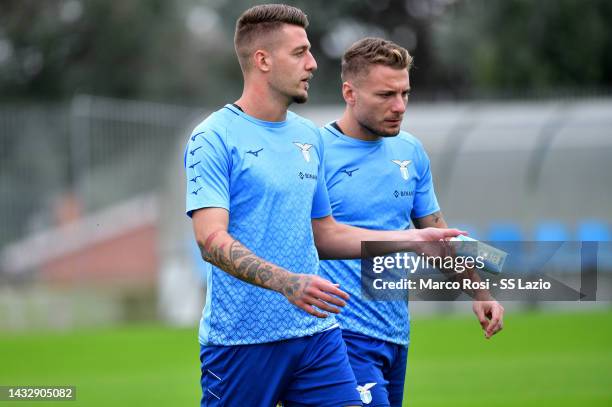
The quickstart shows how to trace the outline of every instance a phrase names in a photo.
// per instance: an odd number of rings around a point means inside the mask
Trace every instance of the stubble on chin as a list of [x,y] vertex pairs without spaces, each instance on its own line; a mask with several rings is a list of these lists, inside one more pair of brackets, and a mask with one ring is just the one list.
[[367,124],[363,122],[359,122],[359,124],[371,134],[378,137],[394,137],[398,135],[399,135],[400,129],[393,133],[383,131],[381,128],[376,128]]
[[305,95],[294,95],[292,99],[292,102],[298,104],[302,104],[306,103],[308,99],[308,95],[307,94]]
[[398,130],[393,133],[388,133],[390,132],[385,133],[381,133],[380,136],[383,137],[395,137],[399,135],[400,130]]

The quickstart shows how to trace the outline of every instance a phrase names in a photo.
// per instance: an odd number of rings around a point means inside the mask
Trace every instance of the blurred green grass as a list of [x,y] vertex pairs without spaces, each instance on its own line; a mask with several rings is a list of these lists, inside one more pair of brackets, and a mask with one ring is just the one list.
[[[52,333],[0,336],[0,385],[76,385],[77,402],[45,402],[44,405],[81,406],[197,406],[199,399],[199,348],[196,329],[179,329],[160,326],[128,326],[57,334]],[[27,406],[27,402],[12,402],[4,404]],[[41,402],[31,402],[33,406],[41,406]]]
[[404,401],[404,405],[412,407],[463,406],[486,406],[490,407],[515,406],[612,406],[612,312],[603,312],[506,314],[505,328],[499,335],[485,341],[476,319],[433,319],[413,321]]
[[[506,328],[500,335],[488,341],[483,338],[476,320],[470,316],[438,317],[413,320],[405,405],[412,407],[459,406],[612,406],[612,312],[581,312],[577,313],[509,313],[506,318]],[[0,405],[127,406],[198,406],[200,392],[197,329],[180,329],[149,325],[100,329],[66,333],[0,334],[0,385],[77,385],[77,402],[0,402]]]

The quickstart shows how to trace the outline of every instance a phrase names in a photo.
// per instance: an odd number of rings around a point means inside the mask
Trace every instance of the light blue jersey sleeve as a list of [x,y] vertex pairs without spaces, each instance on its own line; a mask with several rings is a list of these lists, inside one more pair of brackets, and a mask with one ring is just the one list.
[[186,212],[190,217],[194,210],[210,207],[218,207],[230,210],[230,203],[229,184],[231,169],[231,159],[225,142],[220,134],[204,126],[198,126],[191,135],[185,153],[185,165],[187,186],[186,191]]
[[417,151],[417,170],[419,175],[417,181],[411,216],[412,219],[417,219],[427,216],[440,210],[440,208],[435,193],[430,166],[430,160],[421,143],[419,141]]
[[[318,169],[318,173],[317,184],[313,200],[311,214],[311,218],[322,218],[331,215],[332,211],[326,182],[324,158],[325,154],[323,141],[319,134],[319,143],[318,148],[320,159]],[[317,128],[317,134],[319,131]]]

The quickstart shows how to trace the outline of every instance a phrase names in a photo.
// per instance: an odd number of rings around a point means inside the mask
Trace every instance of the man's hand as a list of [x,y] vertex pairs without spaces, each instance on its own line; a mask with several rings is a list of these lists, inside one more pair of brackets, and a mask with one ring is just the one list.
[[428,256],[437,257],[445,257],[453,254],[451,245],[447,243],[448,239],[461,235],[467,235],[467,232],[458,229],[446,228],[437,228],[430,227],[423,229],[410,229],[406,232],[411,232],[411,239],[416,245],[414,252],[418,254],[422,253]]
[[503,329],[503,321],[504,309],[495,299],[491,299],[484,301],[474,300],[473,305],[473,311],[476,315],[482,328],[485,332],[485,338],[489,339],[498,332]]
[[[482,290],[474,293],[473,311],[476,315],[485,333],[485,337],[489,339],[503,328],[503,320],[504,308],[496,301],[493,298],[487,290]],[[448,227],[447,223],[439,211],[425,217],[413,219],[414,225],[422,231],[426,235],[420,240],[424,241],[439,240],[434,238],[438,236],[431,235],[436,230],[445,230],[443,229],[431,229],[434,228],[444,228]],[[425,254],[439,256],[454,255],[453,251],[451,246],[437,245],[422,243],[424,249],[431,249],[429,254],[426,250],[423,250]],[[464,276],[479,280],[477,273],[473,275],[468,271]],[[438,249],[439,253],[432,253],[430,252]],[[464,231],[459,234],[468,235]],[[455,231],[457,229],[445,229]],[[456,237],[454,236],[447,236],[445,240],[449,237]]]
[[445,240],[461,235],[467,235],[467,232],[452,228],[440,228],[429,227],[422,229],[410,229],[414,234],[413,239],[423,241],[438,241]]
[[321,318],[327,318],[328,314],[318,311],[317,308],[331,313],[338,314],[341,310],[329,304],[343,307],[347,304],[341,299],[348,300],[350,296],[345,292],[339,289],[337,285],[316,275],[291,273],[288,277],[279,291],[294,305],[312,315]]

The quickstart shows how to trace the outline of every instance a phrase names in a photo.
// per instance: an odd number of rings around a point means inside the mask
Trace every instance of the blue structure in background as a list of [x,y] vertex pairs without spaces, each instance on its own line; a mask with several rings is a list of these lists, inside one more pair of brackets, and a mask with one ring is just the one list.
[[531,248],[530,264],[534,267],[544,270],[550,270],[568,272],[580,270],[580,248],[578,243],[572,243],[570,234],[565,224],[557,221],[545,221],[536,225],[534,232],[534,242]]
[[456,223],[458,224],[453,224],[449,225],[449,227],[454,228],[468,232],[468,236],[477,240],[482,240],[482,235],[481,233],[474,225],[466,223]]
[[555,221],[547,221],[536,225],[535,230],[534,236],[536,241],[570,241],[570,234],[566,227],[563,223]]
[[578,226],[578,240],[583,241],[599,241],[599,242],[611,240],[611,233],[609,228],[606,223],[593,220],[587,220],[581,222]]
[[507,242],[518,242],[524,239],[521,229],[518,225],[512,222],[505,221],[503,222],[494,222],[490,224],[488,236],[488,240],[492,241]]

